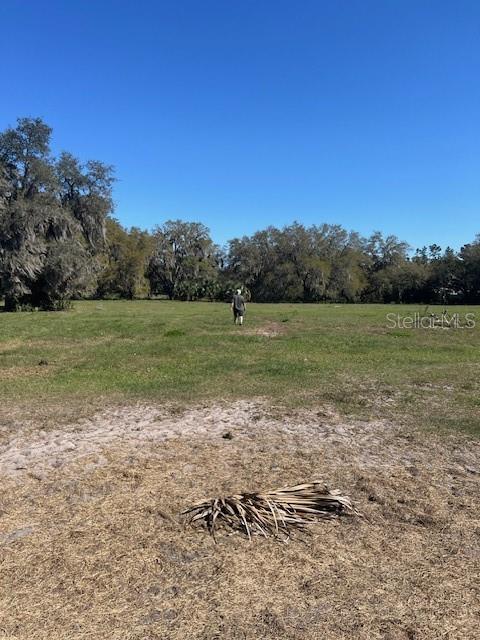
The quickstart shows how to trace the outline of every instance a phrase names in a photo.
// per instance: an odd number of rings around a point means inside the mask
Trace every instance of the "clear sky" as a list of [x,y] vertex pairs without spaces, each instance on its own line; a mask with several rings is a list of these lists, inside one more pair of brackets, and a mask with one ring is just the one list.
[[398,235],[415,247],[435,242],[458,247],[480,233],[480,1],[472,0],[290,0],[0,0],[0,130],[13,123],[19,115],[42,116],[54,129],[54,152],[66,148],[84,159],[99,159],[115,165],[118,181],[115,189],[116,215],[123,224],[149,228],[169,218],[200,220],[209,226],[217,243],[273,224],[281,226],[296,219],[306,224],[331,222],[368,234],[375,229]]

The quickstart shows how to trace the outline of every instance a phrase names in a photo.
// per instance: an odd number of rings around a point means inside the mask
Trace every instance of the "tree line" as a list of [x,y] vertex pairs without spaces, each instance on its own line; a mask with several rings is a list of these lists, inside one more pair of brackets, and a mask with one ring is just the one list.
[[235,288],[242,288],[250,299],[259,302],[339,302],[480,303],[480,236],[457,251],[434,244],[411,253],[408,245],[392,235],[386,237],[378,231],[366,238],[337,225],[322,224],[307,227],[297,222],[282,228],[269,227],[251,235],[229,241],[226,247],[216,246],[204,224],[172,220],[158,226],[151,232],[137,228],[125,229],[113,216],[113,168],[98,161],[81,162],[70,153],[64,152],[56,159],[50,151],[51,129],[40,119],[23,118],[0,134],[0,292],[6,310],[39,308],[53,310],[67,308],[73,298],[139,298],[159,295],[178,300],[226,300]]

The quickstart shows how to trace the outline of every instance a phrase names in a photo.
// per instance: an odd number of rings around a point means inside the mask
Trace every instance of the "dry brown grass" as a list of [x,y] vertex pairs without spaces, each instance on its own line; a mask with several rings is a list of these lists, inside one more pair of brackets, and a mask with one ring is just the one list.
[[41,377],[46,377],[52,373],[52,369],[46,366],[40,365],[35,366],[13,366],[6,368],[0,369],[0,381],[20,378]]
[[[346,423],[328,409],[282,418],[272,415],[267,407],[250,403],[225,412],[214,406],[207,431],[174,431],[172,424],[182,425],[183,415],[169,417],[169,437],[150,438],[137,445],[129,437],[97,441],[97,449],[78,459],[71,451],[53,468],[46,459],[41,476],[22,470],[3,478],[0,502],[0,638],[23,640],[130,640],[297,639],[420,640],[426,639],[473,640],[478,637],[480,542],[480,477],[478,470],[479,442],[457,436],[443,437],[399,430],[384,423]],[[203,496],[251,491],[259,487],[292,484],[303,478],[318,478],[350,495],[366,518],[323,522],[311,528],[313,536],[284,545],[269,539],[256,538],[250,543],[238,535],[218,535],[216,545],[203,532],[181,528],[164,515],[175,514]],[[197,414],[200,428],[209,415],[205,408]],[[151,417],[161,430],[166,417]],[[91,434],[89,426],[77,425],[76,429]],[[133,420],[131,408],[123,428]],[[228,429],[231,439],[221,437]]]
[[245,328],[244,335],[253,335],[262,337],[273,338],[287,334],[288,330],[285,324],[273,321],[269,321],[264,323],[260,327],[249,329],[251,328]]

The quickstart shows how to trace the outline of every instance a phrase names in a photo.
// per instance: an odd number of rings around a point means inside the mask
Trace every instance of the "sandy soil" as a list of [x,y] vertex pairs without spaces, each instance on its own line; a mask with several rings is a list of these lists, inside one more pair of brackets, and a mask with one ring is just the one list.
[[[259,401],[197,407],[176,414],[166,408],[140,405],[110,408],[82,421],[39,431],[34,421],[9,420],[0,429],[0,475],[4,491],[0,497],[0,638],[31,639],[109,638],[139,640],[293,638],[343,638],[405,640],[431,639],[472,640],[478,637],[480,549],[480,442],[465,437],[427,434],[384,422],[346,421],[328,407],[286,414]],[[288,545],[261,538],[249,543],[239,536],[222,536],[217,546],[201,531],[183,529],[167,518],[198,499],[226,493],[273,488],[317,478],[351,496],[364,516],[313,526],[311,537],[292,540]]]
[[348,447],[354,446],[361,464],[391,464],[393,459],[397,462],[415,462],[415,455],[411,448],[400,449],[398,441],[385,460],[385,450],[380,440],[382,432],[393,429],[389,425],[378,422],[341,422],[334,412],[327,409],[316,413],[300,412],[289,418],[284,415],[281,419],[270,416],[268,408],[260,403],[242,401],[229,405],[221,405],[196,408],[174,416],[167,410],[142,405],[109,409],[86,420],[48,430],[36,430],[31,423],[18,423],[10,424],[0,432],[3,442],[0,446],[0,474],[12,476],[20,480],[25,473],[39,475],[52,468],[59,468],[71,462],[86,458],[90,460],[87,471],[105,462],[102,452],[111,449],[133,450],[140,452],[149,444],[159,444],[168,439],[185,437],[215,439],[224,434],[234,434],[236,438],[251,438],[260,433],[268,434],[281,433],[295,437],[314,438]]
[[[220,435],[231,434],[236,438],[247,439],[260,435],[283,435],[335,448],[334,454],[339,463],[347,456],[355,461],[359,468],[421,465],[427,469],[431,464],[429,450],[431,439],[416,437],[385,421],[344,421],[329,407],[314,411],[298,411],[289,416],[276,416],[270,413],[267,406],[259,402],[238,401],[232,404],[199,407],[174,415],[167,410],[145,405],[111,408],[88,419],[48,430],[36,430],[32,424],[16,423],[0,430],[0,474],[21,479],[24,474],[42,476],[51,468],[60,468],[73,461],[90,460],[84,470],[89,471],[105,462],[104,452],[111,449],[141,453],[149,445],[156,445],[173,438],[217,439]],[[454,455],[445,447],[447,441],[442,437],[440,449],[447,457],[443,462],[450,470],[454,465],[460,472],[470,469],[476,470],[479,461],[480,443],[465,441],[462,445],[452,439]]]

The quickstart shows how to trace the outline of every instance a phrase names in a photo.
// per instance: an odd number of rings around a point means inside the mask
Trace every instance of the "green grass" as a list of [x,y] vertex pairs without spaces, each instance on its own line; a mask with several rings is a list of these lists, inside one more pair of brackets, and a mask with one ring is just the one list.
[[[264,397],[283,405],[309,406],[329,404],[344,412],[366,417],[393,417],[435,428],[452,428],[479,432],[480,308],[450,308],[463,316],[468,312],[477,314],[477,326],[473,329],[425,329],[387,328],[386,313],[409,315],[424,309],[418,306],[368,305],[249,305],[245,327],[233,327],[228,305],[217,303],[185,303],[161,301],[76,302],[71,312],[0,314],[0,397],[3,402],[92,402],[100,396],[114,401],[138,399],[184,403],[220,398]],[[259,333],[271,330],[278,333],[273,337]]]

